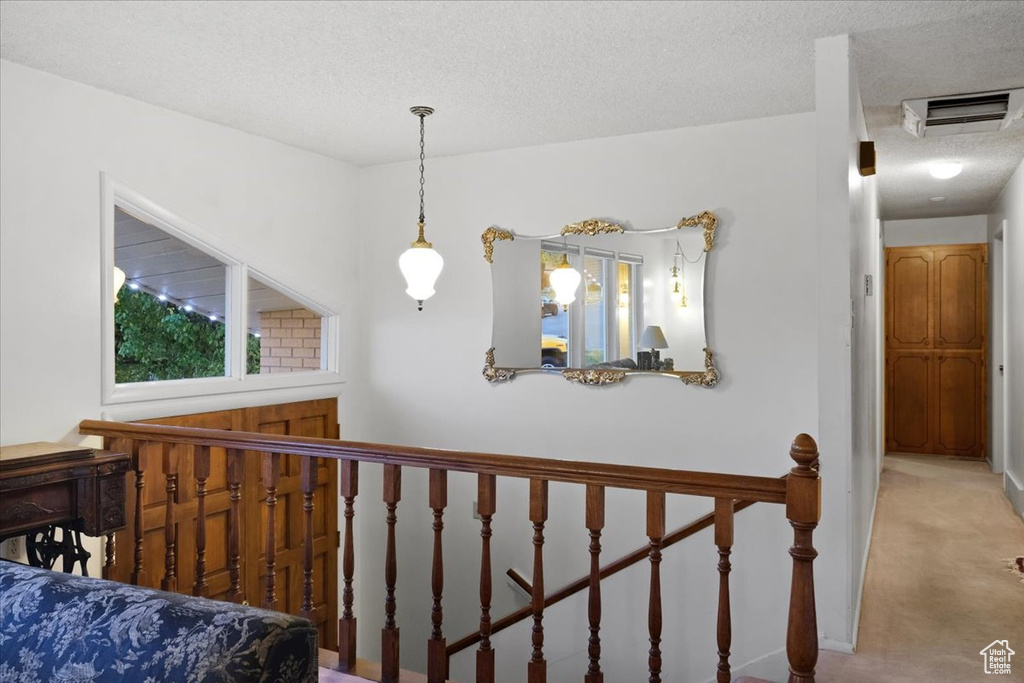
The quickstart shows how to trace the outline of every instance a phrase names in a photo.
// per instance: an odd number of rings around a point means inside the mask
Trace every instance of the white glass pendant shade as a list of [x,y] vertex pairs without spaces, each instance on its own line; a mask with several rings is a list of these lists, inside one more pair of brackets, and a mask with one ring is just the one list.
[[114,302],[117,303],[118,299],[118,294],[126,280],[126,275],[123,270],[114,265],[113,272],[113,284]]
[[563,254],[563,260],[561,265],[552,272],[549,277],[551,285],[555,290],[555,297],[557,302],[563,305],[563,309],[576,300],[576,290],[578,289],[581,279],[580,273],[569,265],[567,256]]
[[399,257],[399,265],[407,284],[406,293],[418,303],[418,307],[421,311],[423,302],[435,294],[434,285],[443,267],[443,259],[439,253],[426,243],[415,243]]
[[684,298],[683,292],[678,281],[676,281],[672,290],[670,294],[671,301],[677,306],[681,305]]

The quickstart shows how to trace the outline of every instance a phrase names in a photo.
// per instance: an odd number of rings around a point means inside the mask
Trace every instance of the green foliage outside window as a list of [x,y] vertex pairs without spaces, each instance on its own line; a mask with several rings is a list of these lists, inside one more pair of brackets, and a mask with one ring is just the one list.
[[[225,327],[220,321],[211,321],[204,315],[186,311],[175,304],[162,302],[145,292],[123,287],[115,305],[115,382],[121,383],[223,376],[225,369]],[[260,340],[250,333],[247,337],[247,372],[254,375],[260,372]]]

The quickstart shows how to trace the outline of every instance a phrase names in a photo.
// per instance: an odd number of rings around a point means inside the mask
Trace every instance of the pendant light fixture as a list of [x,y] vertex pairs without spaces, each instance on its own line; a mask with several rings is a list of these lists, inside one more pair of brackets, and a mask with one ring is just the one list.
[[420,188],[419,192],[420,208],[418,226],[418,239],[399,257],[399,265],[407,284],[406,293],[418,302],[418,310],[422,310],[424,301],[435,294],[434,285],[443,267],[443,258],[424,237],[424,171],[425,149],[424,137],[425,129],[425,117],[431,115],[434,109],[424,106],[416,106],[409,110],[420,119]]
[[569,265],[567,249],[563,243],[564,250],[561,264],[551,272],[549,278],[551,285],[555,290],[555,300],[563,306],[563,311],[567,310],[568,305],[574,302],[576,298],[576,291],[579,286],[581,279],[580,273]]
[[688,303],[685,294],[685,288],[683,278],[683,268],[680,264],[686,261],[686,259],[677,240],[677,248],[673,258],[673,266],[670,272],[670,297],[673,304],[681,308],[686,307]]

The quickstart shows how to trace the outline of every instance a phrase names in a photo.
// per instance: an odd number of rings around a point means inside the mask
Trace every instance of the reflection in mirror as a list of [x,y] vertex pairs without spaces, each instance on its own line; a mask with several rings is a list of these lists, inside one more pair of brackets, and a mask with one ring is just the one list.
[[[493,351],[484,374],[489,380],[506,379],[528,369],[559,371],[568,378],[587,383],[607,383],[621,380],[626,373],[645,372],[676,375],[689,383],[710,386],[718,381],[707,347],[704,308],[705,267],[716,221],[712,214],[700,214],[709,218],[694,228],[630,232],[611,225],[607,234],[574,234],[570,225],[562,237],[526,238],[492,228],[484,234],[485,257],[491,256],[494,302]],[[568,295],[557,290],[559,271],[570,267],[580,276],[578,286]],[[506,242],[492,244],[496,236]]]

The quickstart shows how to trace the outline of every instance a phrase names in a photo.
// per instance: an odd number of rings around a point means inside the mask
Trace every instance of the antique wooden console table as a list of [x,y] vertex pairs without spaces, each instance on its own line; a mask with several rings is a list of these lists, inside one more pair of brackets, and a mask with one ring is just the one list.
[[98,537],[106,534],[105,565],[113,562],[113,532],[125,528],[125,474],[130,466],[130,455],[62,444],[32,443],[2,448],[0,455],[0,541],[17,536],[25,536],[29,564],[53,569],[58,559],[63,559],[63,571],[70,572],[79,563],[85,576],[90,555],[82,546],[81,534]]

